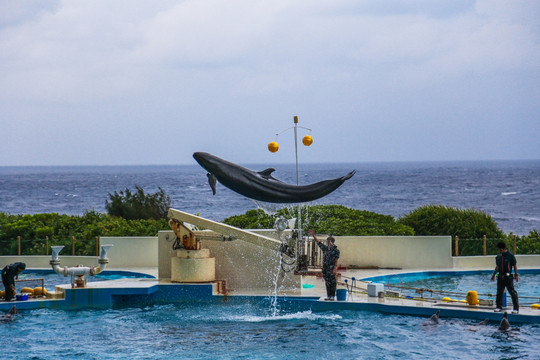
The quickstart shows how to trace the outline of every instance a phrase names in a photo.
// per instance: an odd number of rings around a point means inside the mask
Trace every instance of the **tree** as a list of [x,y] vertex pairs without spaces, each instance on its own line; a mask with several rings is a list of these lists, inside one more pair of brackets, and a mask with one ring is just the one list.
[[164,190],[160,187],[158,192],[151,194],[146,194],[142,188],[136,185],[136,192],[132,193],[129,188],[119,192],[109,193],[110,202],[106,200],[106,209],[109,215],[121,217],[128,220],[143,219],[161,219],[166,218],[170,205],[171,201],[169,196],[165,194]]

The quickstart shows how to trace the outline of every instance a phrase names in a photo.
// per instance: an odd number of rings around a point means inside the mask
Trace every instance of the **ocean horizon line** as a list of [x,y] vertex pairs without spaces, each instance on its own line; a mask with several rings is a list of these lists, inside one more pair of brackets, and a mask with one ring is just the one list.
[[[326,162],[300,162],[299,165],[337,165],[360,164],[364,165],[391,164],[479,164],[483,163],[487,164],[494,163],[533,163],[540,162],[540,159],[491,159],[487,160],[396,160],[374,161],[348,161]],[[197,162],[191,163],[165,164],[81,164],[47,165],[0,165],[0,169],[15,169],[38,168],[46,169],[57,168],[95,168],[134,167],[181,167],[198,166]],[[262,166],[272,165],[295,166],[295,162],[269,162],[265,163],[247,162],[237,162],[243,166]]]

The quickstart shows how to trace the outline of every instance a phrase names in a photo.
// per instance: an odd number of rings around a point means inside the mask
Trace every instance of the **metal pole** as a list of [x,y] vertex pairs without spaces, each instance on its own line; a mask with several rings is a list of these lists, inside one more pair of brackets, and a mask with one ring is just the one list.
[[[298,154],[298,140],[297,136],[298,128],[298,116],[294,116],[294,129],[295,147],[296,169],[297,186],[298,184],[299,186],[299,177]],[[297,210],[298,216],[298,229],[297,252],[297,259],[300,254],[299,243],[303,238],[302,230],[301,209],[301,205],[299,202],[298,207],[298,212]]]
[[297,185],[299,185],[299,177],[298,158],[298,141],[297,143],[298,116],[294,116],[294,131],[295,147],[296,167],[296,173]]

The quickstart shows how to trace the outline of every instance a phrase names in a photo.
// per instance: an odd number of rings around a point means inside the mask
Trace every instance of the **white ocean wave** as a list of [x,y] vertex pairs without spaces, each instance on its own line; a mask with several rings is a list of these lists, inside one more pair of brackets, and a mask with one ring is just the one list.
[[527,221],[532,222],[540,221],[540,218],[536,217],[520,217],[519,219]]

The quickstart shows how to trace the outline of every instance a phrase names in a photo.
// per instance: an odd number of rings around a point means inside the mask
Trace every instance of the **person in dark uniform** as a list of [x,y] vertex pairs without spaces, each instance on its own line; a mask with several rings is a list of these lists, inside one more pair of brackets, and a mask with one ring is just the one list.
[[[497,245],[499,253],[496,257],[496,267],[490,281],[493,281],[498,271],[497,284],[496,307],[495,312],[499,312],[502,311],[502,303],[503,293],[506,288],[511,296],[513,305],[513,313],[515,314],[519,313],[519,306],[518,295],[515,289],[514,290],[513,280],[519,281],[516,257],[506,248],[506,244],[500,241]],[[512,267],[514,270],[514,274],[512,274]]]
[[18,276],[26,267],[25,263],[18,262],[11,264],[7,265],[3,268],[1,278],[2,276],[2,280],[5,290],[5,300],[9,301],[15,296],[16,292],[15,284],[15,280]]
[[312,230],[309,230],[309,232],[313,237],[317,244],[323,252],[323,264],[322,271],[326,286],[327,296],[326,300],[332,301],[335,299],[337,283],[337,262],[340,256],[340,251],[335,245],[335,239],[331,236],[327,238],[327,245],[323,244],[316,236]]

